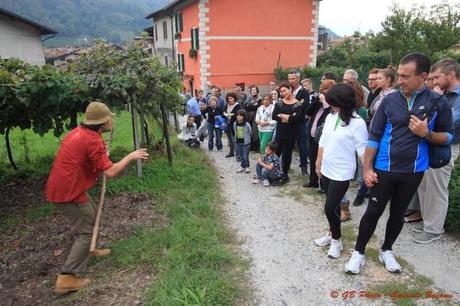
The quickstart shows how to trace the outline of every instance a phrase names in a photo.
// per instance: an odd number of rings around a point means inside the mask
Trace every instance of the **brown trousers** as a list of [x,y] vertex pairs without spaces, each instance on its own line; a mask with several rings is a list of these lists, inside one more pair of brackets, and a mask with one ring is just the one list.
[[55,203],[56,209],[64,214],[78,233],[78,236],[72,247],[64,265],[61,269],[61,273],[65,273],[77,275],[85,271],[90,257],[89,251],[91,242],[93,228],[97,211],[97,207],[90,198],[89,203]]

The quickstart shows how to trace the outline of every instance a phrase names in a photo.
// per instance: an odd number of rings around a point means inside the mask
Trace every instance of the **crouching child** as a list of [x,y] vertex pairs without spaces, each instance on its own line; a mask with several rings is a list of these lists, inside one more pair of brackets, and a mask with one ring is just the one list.
[[184,143],[188,146],[192,148],[198,148],[200,144],[197,138],[197,128],[195,122],[194,124],[195,119],[193,116],[189,115],[187,119],[187,121],[182,127],[182,129],[181,134],[178,135],[178,139],[182,142]]
[[271,185],[277,185],[279,181],[283,174],[281,165],[281,161],[279,157],[275,154],[277,147],[277,143],[272,141],[267,144],[265,151],[265,157],[259,156],[256,165],[256,176],[252,182],[256,184],[263,182],[264,187],[268,187]]

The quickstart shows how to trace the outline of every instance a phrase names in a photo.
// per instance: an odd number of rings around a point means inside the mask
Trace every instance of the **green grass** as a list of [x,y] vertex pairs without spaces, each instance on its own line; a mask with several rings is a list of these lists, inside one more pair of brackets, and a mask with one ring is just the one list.
[[151,194],[158,210],[168,216],[170,223],[167,228],[160,230],[139,229],[131,238],[116,243],[113,247],[114,256],[110,258],[110,264],[124,269],[141,264],[152,264],[159,273],[158,278],[148,289],[145,295],[146,305],[235,305],[249,294],[244,285],[244,271],[248,265],[230,250],[229,246],[234,245],[234,240],[224,227],[219,204],[223,200],[219,195],[218,181],[215,173],[201,152],[178,146],[176,150],[174,164],[170,167],[165,157],[159,157],[144,166],[142,178],[128,176],[112,181],[108,185],[108,194],[115,194],[121,191],[147,192]]
[[[134,174],[134,168],[131,164],[129,175],[107,182],[107,196],[113,196],[123,191],[149,193],[152,197],[154,204],[153,209],[167,216],[169,223],[164,227],[140,227],[128,238],[117,242],[112,246],[113,256],[98,261],[94,264],[109,267],[105,272],[102,268],[98,277],[102,279],[112,269],[134,269],[142,265],[150,265],[156,274],[145,292],[144,301],[147,305],[238,305],[247,301],[251,294],[246,285],[245,273],[249,264],[233,251],[236,245],[234,237],[226,230],[221,213],[221,199],[217,176],[208,161],[199,150],[192,150],[178,144],[173,135],[174,163],[171,167],[162,151],[150,151],[152,159],[147,163],[143,163],[143,177],[137,178]],[[60,141],[51,134],[46,134],[43,138],[28,131],[13,130],[11,139],[14,147],[15,159],[24,176],[39,176],[47,174]],[[132,133],[129,113],[120,113],[116,120],[111,153],[111,158],[116,161],[132,150]],[[22,217],[32,221],[52,213],[52,205],[45,205],[26,212]],[[156,141],[163,136],[157,122],[152,122],[150,131]],[[3,170],[3,179],[20,178],[19,174]],[[8,224],[17,224],[21,219],[17,217],[6,220]],[[3,158],[0,162],[0,169],[8,168],[7,161]],[[25,145],[21,146],[19,140],[25,137]],[[29,161],[25,156],[27,151]]]

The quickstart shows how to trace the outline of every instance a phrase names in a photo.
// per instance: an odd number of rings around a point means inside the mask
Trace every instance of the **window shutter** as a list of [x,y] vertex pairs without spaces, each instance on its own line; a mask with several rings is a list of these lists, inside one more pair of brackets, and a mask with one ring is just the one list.
[[185,59],[184,54],[178,54],[178,70],[182,72],[184,72],[185,71],[184,60]]
[[179,12],[175,14],[175,21],[176,33],[180,33],[183,32],[183,21],[182,12]]
[[198,50],[199,48],[199,33],[198,28],[192,28],[191,31],[191,45],[192,49]]
[[165,21],[163,21],[163,26],[164,38],[166,41],[168,37],[167,30],[167,22]]

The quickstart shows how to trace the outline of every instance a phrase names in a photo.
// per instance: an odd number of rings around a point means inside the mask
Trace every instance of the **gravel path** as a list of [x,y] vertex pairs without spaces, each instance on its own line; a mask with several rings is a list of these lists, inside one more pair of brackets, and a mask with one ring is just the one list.
[[[382,285],[395,285],[399,293],[398,284],[412,284],[421,274],[429,277],[434,283],[431,287],[445,293],[453,293],[455,299],[446,301],[450,304],[457,304],[460,296],[460,260],[459,241],[446,235],[440,240],[427,246],[418,245],[412,242],[410,227],[406,225],[394,247],[395,253],[405,259],[409,264],[403,264],[404,272],[398,275],[387,273],[381,264],[368,258],[362,273],[356,276],[347,275],[344,271],[344,267],[350,256],[347,250],[355,245],[353,236],[346,242],[341,258],[333,260],[326,257],[327,249],[314,246],[313,239],[323,236],[328,230],[327,222],[323,212],[324,198],[316,193],[301,186],[303,179],[298,172],[298,158],[294,156],[290,175],[291,181],[283,187],[266,187],[250,184],[255,171],[256,155],[251,153],[251,174],[239,174],[235,172],[239,167],[234,158],[225,158],[228,148],[224,140],[224,152],[207,151],[207,138],[201,147],[213,163],[220,177],[222,190],[226,199],[225,211],[230,225],[242,240],[242,249],[251,259],[250,281],[256,292],[256,305],[332,305],[353,304],[378,305],[387,304],[392,301],[388,296],[373,298],[356,297],[345,299],[344,292],[366,290],[370,293],[380,294]],[[359,220],[364,212],[366,205],[357,208],[351,207],[353,219],[343,224],[352,235],[357,232]],[[382,239],[387,216],[387,211],[380,221],[375,236],[369,245],[377,249]],[[423,298],[412,300],[418,305],[432,305],[436,300]],[[356,188],[351,188],[348,193],[350,199],[354,198]],[[339,294],[337,298],[330,297],[335,293]]]

